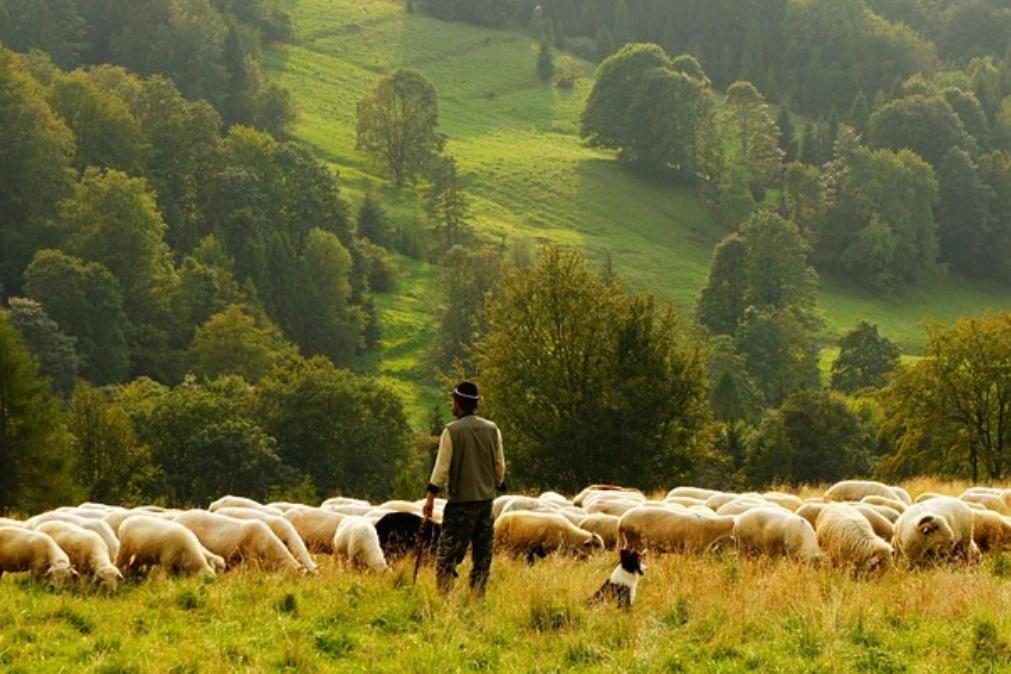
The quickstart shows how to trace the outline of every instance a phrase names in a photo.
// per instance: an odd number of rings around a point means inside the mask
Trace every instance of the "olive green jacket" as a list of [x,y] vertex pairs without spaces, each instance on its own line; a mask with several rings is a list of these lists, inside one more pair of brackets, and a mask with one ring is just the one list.
[[496,495],[496,489],[504,484],[506,467],[501,432],[493,422],[474,415],[468,415],[446,426],[440,438],[439,450],[430,480],[429,490],[438,493],[446,489],[448,502],[468,502],[492,500]]

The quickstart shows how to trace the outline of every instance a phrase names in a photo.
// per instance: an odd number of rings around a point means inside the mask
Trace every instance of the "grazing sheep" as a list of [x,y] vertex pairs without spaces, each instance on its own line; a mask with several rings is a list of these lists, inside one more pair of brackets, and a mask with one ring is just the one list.
[[23,527],[25,526],[25,522],[18,520],[8,518],[0,517],[0,526],[6,526]]
[[905,508],[901,511],[896,510],[888,506],[882,505],[878,505],[861,501],[860,505],[871,508],[880,515],[884,517],[893,524],[898,518],[902,512],[904,512]]
[[[493,517],[496,518],[508,512],[515,512],[519,511],[532,512],[555,512],[559,509],[559,505],[549,502],[540,500],[533,497],[522,495],[507,495],[500,501],[493,502]],[[496,514],[496,502],[498,502],[499,506]]]
[[775,491],[772,491],[762,494],[762,498],[766,501],[776,504],[792,512],[796,511],[803,503],[800,498],[794,495]]
[[420,516],[422,515],[422,507],[414,502],[402,500],[390,500],[374,508],[390,512],[410,513]]
[[573,505],[565,496],[553,491],[542,492],[538,497],[538,500],[562,506],[568,506]]
[[224,560],[203,547],[194,533],[179,523],[147,515],[134,515],[123,521],[119,526],[120,548],[115,563],[123,574],[155,565],[163,566],[170,574],[200,574],[214,576],[216,569],[224,570]]
[[1011,515],[1011,509],[1005,501],[1002,496],[990,493],[974,492],[970,491],[960,495],[959,499],[970,504],[979,504],[1002,515]]
[[320,504],[320,508],[328,509],[333,507],[352,506],[369,508],[373,507],[368,500],[338,496],[326,499]]
[[595,498],[584,500],[584,509],[589,514],[602,513],[620,517],[628,511],[643,505],[644,501],[640,500],[620,498]]
[[939,497],[947,496],[944,494],[933,492],[923,492],[916,497],[914,503],[919,503]]
[[333,541],[337,528],[346,515],[317,508],[291,509],[282,516],[292,524],[302,539],[310,552],[329,554],[333,552]]
[[804,518],[815,528],[817,524],[817,519],[821,512],[828,504],[824,502],[808,500],[803,503],[794,513]]
[[735,516],[740,515],[754,508],[760,508],[773,507],[780,508],[789,512],[789,510],[777,504],[764,499],[747,496],[743,496],[738,498],[723,505],[716,511],[716,514],[726,516]]
[[917,566],[936,560],[946,560],[953,555],[955,544],[955,535],[946,519],[940,514],[931,510],[927,502],[915,504],[906,510],[895,523],[893,540],[893,544],[897,552],[907,559],[910,565]]
[[755,492],[739,493],[721,492],[707,498],[704,503],[706,507],[715,512],[721,507],[726,504],[739,499],[744,498],[761,499],[761,495]]
[[709,498],[722,492],[715,490],[686,486],[680,486],[672,489],[667,493],[665,499],[680,497],[684,497],[693,498],[703,502]]
[[673,504],[682,506],[688,508],[695,506],[704,506],[704,501],[696,498],[681,496],[669,496],[664,498],[663,503],[666,504]]
[[991,510],[978,511],[973,510],[973,539],[981,552],[1002,552],[1011,549],[1011,519]]
[[894,485],[890,485],[892,489],[903,503],[907,506],[912,504],[913,502],[912,498],[907,490],[900,486]]
[[110,594],[115,593],[123,576],[117,567],[111,561],[107,545],[98,534],[66,521],[53,520],[39,525],[36,530],[51,537],[67,555],[73,567],[80,573],[93,577],[97,582],[100,590]]
[[380,546],[386,559],[391,559],[415,552],[419,541],[419,536],[423,536],[422,546],[434,554],[441,531],[441,523],[431,520],[422,529],[423,517],[412,513],[390,512],[373,522],[379,538]]
[[857,502],[866,496],[881,496],[893,500],[901,501],[899,495],[890,487],[880,482],[864,480],[848,480],[838,482],[830,487],[823,496],[826,502],[841,502],[852,501]]
[[892,522],[880,513],[872,506],[868,504],[856,503],[851,505],[866,518],[871,525],[876,535],[886,541],[891,541],[893,536],[894,530]]
[[739,554],[751,553],[788,556],[807,562],[816,562],[825,556],[818,544],[814,528],[806,519],[780,507],[752,508],[738,517],[733,531]]
[[604,549],[604,542],[600,536],[576,526],[559,514],[517,511],[503,514],[495,523],[494,539],[496,548],[512,552],[515,556],[526,555],[528,561],[532,562],[535,557],[543,557],[557,551],[568,551],[583,553]]
[[645,500],[645,496],[639,489],[606,484],[594,484],[585,488],[572,499],[572,504],[581,507],[586,507],[584,501],[587,497],[605,495],[618,495]]
[[281,541],[262,520],[242,520],[195,509],[182,512],[174,520],[191,530],[206,549],[223,558],[229,567],[246,562],[256,563],[270,570],[281,570],[298,571],[301,567]]
[[968,504],[957,498],[946,496],[939,496],[923,503],[923,509],[928,512],[939,514],[946,520],[951,529],[954,539],[954,545],[951,552],[953,558],[969,562],[979,561],[979,550],[973,541],[973,511]]
[[619,518],[615,516],[602,513],[598,513],[585,516],[576,525],[580,528],[600,536],[606,549],[613,549],[617,546],[618,538],[618,528]]
[[0,577],[6,572],[21,572],[28,571],[35,582],[46,578],[53,587],[59,588],[67,581],[79,575],[72,566],[68,556],[51,537],[44,533],[30,530],[23,527],[0,527]]
[[579,526],[579,522],[586,518],[589,514],[585,509],[574,506],[560,506],[554,513],[561,515],[577,526]]
[[222,508],[216,513],[229,517],[246,520],[252,519],[264,522],[284,545],[304,570],[309,573],[318,573],[318,566],[308,551],[302,538],[291,522],[283,517],[268,514],[254,509],[240,508]]
[[56,512],[44,513],[30,519],[23,524],[29,528],[38,529],[42,524],[54,521],[67,522],[93,532],[98,535],[106,546],[110,558],[114,559],[118,553],[119,541],[111,526],[103,519],[91,519],[80,517],[75,512]]
[[252,499],[231,495],[227,495],[220,498],[209,505],[207,511],[214,512],[222,508],[231,507],[237,507],[253,509],[270,514],[279,516],[283,514],[283,511],[260,503]]
[[851,568],[855,573],[862,574],[884,571],[891,566],[893,553],[891,545],[877,536],[867,519],[858,511],[851,506],[839,503],[830,503],[819,514],[815,529],[817,542],[832,562],[837,565]]
[[619,520],[619,543],[621,547],[641,551],[703,553],[711,550],[721,542],[732,540],[734,518],[685,510],[647,506],[627,511]]
[[336,530],[332,544],[334,554],[355,566],[363,566],[375,572],[383,572],[389,570],[384,557],[376,527],[364,517],[356,516],[348,516],[342,521]]
[[859,502],[873,505],[886,507],[898,513],[902,512],[911,504],[906,504],[905,502],[876,495],[870,495],[862,498]]

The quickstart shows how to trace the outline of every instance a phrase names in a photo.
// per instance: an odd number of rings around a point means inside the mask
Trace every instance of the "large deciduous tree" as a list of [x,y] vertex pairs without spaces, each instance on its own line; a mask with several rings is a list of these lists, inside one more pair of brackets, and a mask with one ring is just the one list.
[[517,483],[531,488],[553,486],[573,490],[592,482],[618,482],[652,488],[672,479],[685,479],[695,474],[708,449],[709,417],[705,355],[693,331],[666,309],[657,309],[649,298],[627,296],[620,287],[593,274],[580,254],[548,247],[532,269],[507,273],[500,284],[500,294],[488,307],[488,331],[476,347],[478,371],[490,415],[499,423],[509,441]]
[[49,379],[53,389],[66,399],[76,384],[80,360],[75,348],[76,340],[63,333],[58,325],[47,314],[38,302],[25,298],[10,298],[9,303],[11,324],[17,329],[26,345],[38,361],[40,374]]
[[726,99],[721,115],[721,123],[727,138],[727,162],[740,164],[747,169],[750,187],[761,189],[767,187],[779,178],[784,153],[779,146],[779,128],[770,113],[764,98],[750,82],[736,82],[727,89]]
[[415,180],[425,169],[442,148],[444,141],[436,130],[438,123],[438,106],[436,90],[432,84],[415,70],[399,69],[381,79],[357,105],[357,149],[370,155],[386,168],[398,185]]
[[962,122],[949,103],[939,95],[928,97],[920,95],[914,95],[892,101],[875,110],[870,119],[868,131],[868,140],[872,146],[896,150],[911,149],[933,166],[938,167],[948,149],[954,146],[971,152],[975,150],[976,144],[966,130]]
[[882,472],[891,477],[929,473],[964,477],[976,482],[982,479],[998,481],[1005,478],[1011,463],[1011,313],[1002,313],[993,316],[965,318],[948,327],[937,324],[929,324],[925,358],[900,369],[882,396],[885,415],[884,433],[895,442],[896,452],[883,461]]
[[857,326],[839,340],[840,353],[832,365],[831,387],[850,394],[869,388],[880,388],[886,384],[886,376],[897,368],[900,360],[900,350],[891,340],[879,334],[877,326],[862,320]]

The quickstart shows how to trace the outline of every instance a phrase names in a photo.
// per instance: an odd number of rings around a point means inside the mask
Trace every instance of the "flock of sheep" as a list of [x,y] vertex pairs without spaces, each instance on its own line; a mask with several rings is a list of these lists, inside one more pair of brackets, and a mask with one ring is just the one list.
[[[704,553],[732,544],[740,555],[781,555],[812,563],[830,563],[863,575],[888,568],[897,557],[912,566],[950,562],[973,563],[984,553],[1011,548],[1011,491],[974,486],[956,498],[927,492],[913,500],[903,488],[870,481],[844,481],[831,486],[821,497],[804,500],[784,492],[732,493],[682,486],[671,490],[663,500],[650,500],[637,489],[593,484],[571,499],[550,491],[539,496],[505,495],[494,502],[496,550],[530,560],[560,551],[584,555],[597,550],[619,548],[656,553]],[[115,592],[124,575],[144,573],[159,565],[169,574],[216,574],[244,563],[270,570],[314,574],[318,569],[313,554],[332,554],[350,566],[380,572],[389,570],[388,559],[413,550],[418,543],[432,550],[437,542],[444,502],[437,501],[432,525],[422,528],[421,502],[391,501],[378,505],[346,497],[329,498],[318,507],[286,502],[263,504],[242,497],[225,496],[203,510],[178,510],[147,506],[130,509],[94,503],[59,508],[24,521],[0,518],[0,572],[26,572],[57,587],[78,576],[92,577],[101,591]]]

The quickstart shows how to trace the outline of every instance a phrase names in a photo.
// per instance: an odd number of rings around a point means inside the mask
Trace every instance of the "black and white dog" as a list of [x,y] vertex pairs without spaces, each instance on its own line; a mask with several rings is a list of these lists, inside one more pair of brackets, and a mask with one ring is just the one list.
[[615,599],[618,607],[628,609],[634,603],[637,585],[640,576],[644,575],[647,566],[642,563],[640,553],[634,550],[622,549],[620,553],[620,562],[605,582],[590,599],[588,603],[595,604]]

